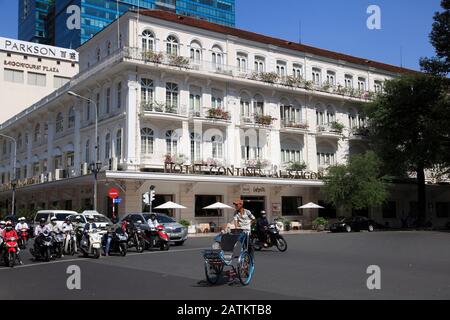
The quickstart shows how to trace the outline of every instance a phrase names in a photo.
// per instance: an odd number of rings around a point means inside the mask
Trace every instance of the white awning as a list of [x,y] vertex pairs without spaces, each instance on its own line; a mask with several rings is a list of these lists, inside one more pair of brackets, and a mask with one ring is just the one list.
[[65,153],[68,152],[74,152],[74,145],[72,143],[68,143],[70,144],[65,145],[62,151]]
[[62,153],[60,148],[58,147],[56,148],[54,148],[52,152],[52,156],[62,156]]

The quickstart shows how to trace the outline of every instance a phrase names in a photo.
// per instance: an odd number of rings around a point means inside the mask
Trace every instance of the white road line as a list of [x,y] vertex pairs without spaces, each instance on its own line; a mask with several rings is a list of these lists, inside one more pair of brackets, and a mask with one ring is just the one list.
[[[15,269],[18,269],[30,267],[43,266],[51,264],[71,262],[80,261],[91,261],[93,262],[98,261],[97,259],[80,257],[81,258],[63,260],[35,263],[31,264],[17,265],[13,268],[6,267],[0,268],[0,271]],[[197,251],[202,250],[209,249],[207,248],[192,248],[190,249],[173,250],[165,251],[151,251],[140,253],[127,253],[126,257],[125,258],[128,256],[140,256],[150,254],[163,254],[181,252]]]

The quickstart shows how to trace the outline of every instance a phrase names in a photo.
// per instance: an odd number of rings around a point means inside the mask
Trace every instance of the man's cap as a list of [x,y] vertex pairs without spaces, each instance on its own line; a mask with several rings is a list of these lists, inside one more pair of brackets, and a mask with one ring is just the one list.
[[244,204],[243,200],[239,199],[236,200],[232,203],[235,205],[239,205],[237,204],[243,205]]

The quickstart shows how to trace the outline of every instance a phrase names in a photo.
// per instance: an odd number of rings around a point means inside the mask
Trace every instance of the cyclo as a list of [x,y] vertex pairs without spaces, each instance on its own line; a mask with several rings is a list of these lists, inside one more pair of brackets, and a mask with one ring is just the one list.
[[231,268],[228,271],[237,275],[241,284],[245,286],[249,284],[252,278],[254,271],[254,261],[253,250],[250,244],[248,232],[242,229],[231,229],[229,233],[222,233],[215,237],[215,241],[212,248],[203,252],[205,274],[207,281],[211,284],[216,284],[225,272],[224,270],[226,267]]

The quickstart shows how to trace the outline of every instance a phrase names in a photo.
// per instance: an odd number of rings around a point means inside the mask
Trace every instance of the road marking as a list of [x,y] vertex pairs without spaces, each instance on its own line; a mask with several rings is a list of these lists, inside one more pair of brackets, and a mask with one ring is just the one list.
[[[23,268],[41,266],[52,264],[69,262],[82,261],[89,261],[93,262],[98,261],[97,259],[80,257],[78,258],[71,259],[45,262],[33,263],[31,264],[17,265],[13,268],[10,268],[5,266],[4,268],[0,268],[0,271],[15,269],[19,269]],[[193,248],[189,249],[184,249],[164,251],[151,251],[140,253],[129,253],[124,257],[129,256],[140,256],[150,254],[174,253],[179,252],[183,252],[203,250],[207,249],[209,248]]]

